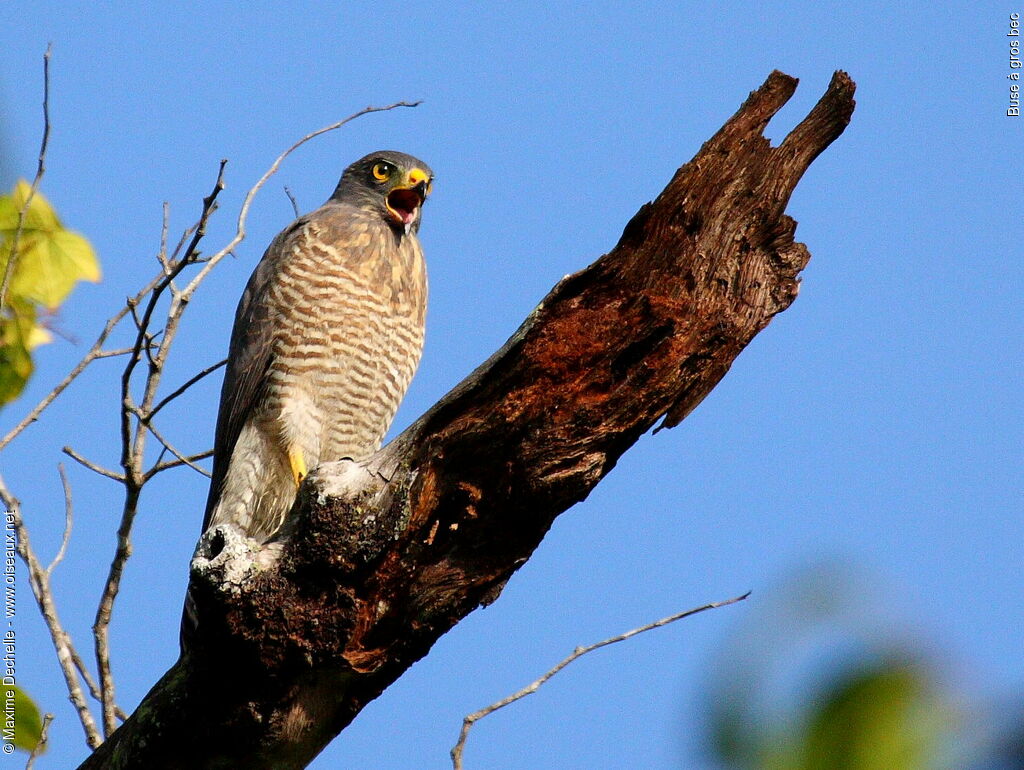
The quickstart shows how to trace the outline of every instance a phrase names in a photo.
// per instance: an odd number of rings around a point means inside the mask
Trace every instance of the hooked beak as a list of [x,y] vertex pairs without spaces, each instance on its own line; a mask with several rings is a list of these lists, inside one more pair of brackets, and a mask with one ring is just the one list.
[[407,228],[413,224],[419,215],[420,209],[429,192],[430,184],[430,176],[420,168],[413,168],[407,174],[402,183],[394,188],[386,197],[386,206],[389,213],[395,222]]

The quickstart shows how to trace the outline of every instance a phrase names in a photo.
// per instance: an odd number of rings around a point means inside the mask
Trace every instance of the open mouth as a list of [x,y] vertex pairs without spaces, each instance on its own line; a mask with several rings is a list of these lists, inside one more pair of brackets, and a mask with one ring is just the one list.
[[423,185],[419,184],[412,188],[396,189],[389,193],[386,199],[387,207],[396,220],[403,225],[411,225],[416,218],[418,210],[424,201],[423,191]]

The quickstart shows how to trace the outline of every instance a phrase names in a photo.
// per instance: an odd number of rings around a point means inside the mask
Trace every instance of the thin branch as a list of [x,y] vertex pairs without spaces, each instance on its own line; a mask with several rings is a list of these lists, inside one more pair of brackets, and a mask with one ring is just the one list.
[[157,257],[165,275],[169,275],[171,269],[167,255],[167,242],[169,227],[169,203],[165,201],[162,207],[162,222],[160,240],[160,245]]
[[120,348],[111,350],[103,351],[98,352],[93,358],[95,359],[99,359],[122,356],[133,352],[133,348]]
[[13,525],[17,536],[17,551],[29,570],[29,583],[41,614],[48,629],[69,694],[70,699],[76,710],[86,735],[87,744],[94,749],[103,741],[90,711],[79,681],[74,660],[75,652],[70,640],[59,619],[47,572],[42,566],[31,546],[28,531],[21,514],[20,502],[9,491],[0,476],[0,497],[13,521]]
[[77,346],[80,342],[79,338],[71,332],[61,327],[57,318],[56,311],[44,309],[41,314],[41,325],[53,334],[65,341],[73,345]]
[[[195,468],[194,463],[200,460],[208,458],[213,456],[213,450],[212,449],[183,458],[165,462],[157,462],[145,475],[145,481],[149,481],[154,476],[163,471],[186,465]],[[204,469],[199,468],[205,475],[210,476]]]
[[199,223],[197,222],[185,230],[182,234],[174,250],[170,256],[169,263],[176,266],[179,256],[190,238],[198,227]]
[[[138,333],[135,346],[137,354],[141,352],[143,343],[162,292],[184,269],[190,265],[197,254],[198,244],[205,235],[207,222],[216,209],[216,198],[225,187],[224,172],[227,161],[221,160],[213,189],[210,194],[203,199],[203,205],[199,219],[192,231],[192,238],[180,260],[176,256],[172,269],[154,289],[150,295],[142,319],[137,319]],[[169,321],[164,330],[164,336],[155,358],[162,359],[161,353],[169,344],[168,338],[174,336],[169,327],[174,310],[174,305],[167,313]],[[126,367],[122,377],[123,390],[127,389],[139,358],[133,358]],[[124,457],[122,462],[126,462],[128,458]]]
[[[147,427],[166,449],[177,458],[179,464],[184,464],[211,479],[211,474],[205,469],[195,464],[190,457],[185,455],[178,450],[163,436],[159,432],[152,423],[147,423]],[[207,456],[213,452],[206,453],[201,453]]]
[[69,446],[64,446],[61,451],[86,468],[100,475],[122,483],[125,481],[125,476],[121,474],[103,467],[89,460],[81,455]]
[[464,718],[458,741],[452,749],[451,754],[454,770],[463,770],[462,757],[469,732],[474,723],[494,712],[537,691],[541,686],[575,660],[597,649],[626,640],[632,637],[669,624],[707,610],[715,609],[745,600],[751,593],[747,593],[724,601],[711,603],[681,612],[590,645],[576,648],[571,654],[529,685],[493,704],[468,715]]
[[16,230],[11,242],[10,252],[0,285],[0,308],[5,307],[10,283],[18,257],[18,247],[23,231],[25,220],[30,206],[45,172],[45,161],[50,132],[49,103],[49,65],[52,52],[52,43],[49,43],[43,57],[44,81],[43,112],[44,125],[36,173],[25,200],[19,212]]
[[[85,682],[90,694],[96,701],[101,702],[101,696],[99,688],[96,682],[80,656],[74,648],[70,648],[74,664]],[[119,707],[115,707],[118,718],[122,721],[127,720],[127,714]]]
[[295,217],[298,218],[300,215],[299,208],[295,197],[292,192],[288,186],[284,186],[284,191],[291,203]]
[[96,683],[80,655],[75,651],[73,651],[73,662],[86,683],[92,697],[98,701],[100,700],[100,696],[98,687]]
[[[142,345],[131,350],[134,352],[138,349],[145,353],[147,359],[151,367],[155,366],[153,351],[156,338],[161,332],[151,333],[148,330],[148,323],[144,326],[142,320],[139,316],[137,310],[137,304],[129,300],[129,305],[132,318],[140,337],[142,341]],[[154,291],[158,291],[163,287],[158,285]],[[155,301],[151,297],[151,304]]]
[[166,405],[181,395],[192,386],[210,374],[226,364],[227,358],[205,368],[191,378],[178,388],[155,405],[148,413],[145,421],[148,422]]
[[27,760],[25,770],[31,770],[37,757],[44,749],[48,739],[48,730],[50,725],[54,718],[53,713],[47,713],[43,716],[39,740],[33,748]]
[[108,632],[114,599],[117,595],[124,566],[131,553],[131,525],[137,510],[138,490],[131,487],[130,482],[126,479],[126,500],[121,522],[117,534],[117,545],[115,553],[101,597],[92,629],[100,688],[100,700],[104,734],[106,738],[116,729],[115,694],[113,678],[110,661],[109,638]]
[[46,569],[46,573],[48,578],[52,575],[54,569],[65,557],[73,526],[73,510],[71,488],[65,470],[63,463],[58,463],[58,470],[62,485],[65,503],[65,526],[59,550],[51,562]]

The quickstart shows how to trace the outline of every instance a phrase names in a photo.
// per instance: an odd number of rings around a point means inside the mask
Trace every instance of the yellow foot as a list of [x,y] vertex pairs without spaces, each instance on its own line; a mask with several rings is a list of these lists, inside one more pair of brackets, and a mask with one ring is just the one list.
[[290,466],[296,486],[299,486],[308,473],[308,471],[301,449],[294,447],[289,450],[288,455]]

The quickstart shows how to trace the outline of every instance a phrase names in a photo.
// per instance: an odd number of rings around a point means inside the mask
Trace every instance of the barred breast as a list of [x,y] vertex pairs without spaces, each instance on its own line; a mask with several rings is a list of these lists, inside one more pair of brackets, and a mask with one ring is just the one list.
[[299,447],[309,471],[321,463],[346,458],[364,460],[380,446],[417,367],[423,346],[427,283],[422,251],[414,233],[399,234],[379,218],[340,205],[337,212],[308,219],[280,253],[264,298],[273,322],[272,349],[261,396],[238,438],[213,523],[231,519],[253,537],[266,539],[279,527],[294,501],[294,482],[287,452]]
[[280,280],[275,282],[270,298],[283,315],[268,374],[267,419],[277,422],[285,443],[298,443],[304,450],[309,466],[342,458],[365,459],[379,447],[418,364],[423,344],[426,285],[421,251],[414,235],[399,237],[381,221],[367,217],[345,228],[345,239],[336,241],[329,225],[310,223],[302,247],[282,267]]

